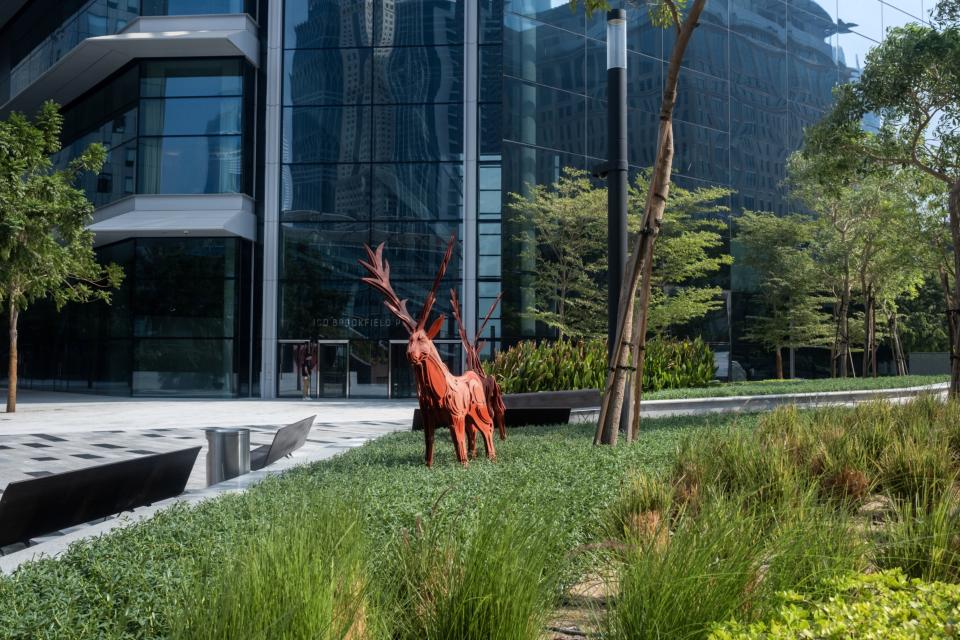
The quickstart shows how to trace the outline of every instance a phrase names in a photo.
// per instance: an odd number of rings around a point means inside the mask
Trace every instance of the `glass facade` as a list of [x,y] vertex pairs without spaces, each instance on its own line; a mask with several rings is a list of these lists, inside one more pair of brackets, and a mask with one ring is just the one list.
[[189,194],[252,193],[252,145],[253,74],[241,59],[202,59],[198,60],[153,60],[133,64],[64,110],[64,147],[55,161],[61,167],[93,143],[98,142],[107,147],[108,155],[103,171],[98,176],[84,176],[82,184],[92,202],[99,207],[132,194]]
[[251,338],[250,313],[252,243],[230,238],[141,238],[121,242],[97,249],[100,262],[120,264],[126,274],[122,287],[113,294],[112,302],[69,305],[59,314],[45,304],[29,309],[20,322],[21,357],[20,384],[22,388],[124,395],[162,396],[169,395],[233,397],[251,392]]
[[[288,0],[285,4],[283,83],[279,324],[279,339],[349,340],[350,394],[386,397],[389,383],[406,371],[406,361],[391,357],[390,339],[406,341],[406,331],[383,307],[381,297],[359,281],[363,244],[387,243],[395,289],[416,308],[425,298],[451,234],[460,238],[463,213],[463,59],[463,3],[450,0]],[[460,283],[462,251],[456,251],[439,296]],[[389,394],[409,395],[410,389],[398,382]],[[449,323],[440,338],[455,337],[455,328]]]
[[[686,188],[719,185],[734,190],[730,203],[732,217],[745,210],[764,210],[784,214],[797,206],[784,187],[787,156],[801,145],[804,128],[819,120],[831,106],[833,86],[856,78],[866,52],[880,40],[888,28],[923,19],[933,0],[711,0],[684,58],[675,117],[675,181]],[[495,18],[481,28],[482,96],[500,79],[494,67],[502,65],[502,103],[480,108],[480,135],[485,151],[494,151],[499,140],[500,175],[494,179],[493,153],[486,156],[491,174],[486,185],[498,184],[502,192],[524,193],[529,185],[555,182],[564,167],[590,169],[606,160],[606,22],[601,11],[591,17],[550,0],[504,0],[502,23],[502,54],[485,49],[496,41]],[[632,7],[628,12],[629,163],[636,170],[654,162],[658,108],[674,33],[653,28],[645,11]],[[491,224],[491,233],[481,232],[480,265],[487,250],[504,256],[496,266],[493,259],[485,266],[492,271],[498,266],[505,294],[503,335],[508,338],[550,335],[522,313],[534,303],[536,272],[518,258],[520,238],[529,237],[529,222],[508,213],[487,219],[481,208],[481,225]],[[718,351],[730,353],[755,377],[769,377],[765,356],[738,339],[751,305],[750,285],[736,264],[718,278],[729,306],[688,331],[702,334]],[[487,16],[494,16],[501,3],[482,3]],[[497,194],[484,194],[492,209]],[[501,287],[491,277],[488,292]]]

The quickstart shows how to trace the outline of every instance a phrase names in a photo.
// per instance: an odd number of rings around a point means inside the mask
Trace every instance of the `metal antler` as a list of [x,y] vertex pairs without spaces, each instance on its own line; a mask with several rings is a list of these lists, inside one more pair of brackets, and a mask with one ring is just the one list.
[[401,299],[394,291],[390,282],[390,265],[383,257],[384,243],[380,243],[375,252],[365,244],[364,248],[370,262],[359,260],[359,264],[369,272],[370,276],[361,278],[363,282],[378,290],[385,298],[384,305],[403,323],[409,334],[417,330],[418,325],[406,309],[407,300]]
[[422,329],[425,325],[436,299],[436,294],[440,285],[452,256],[454,247],[456,240],[455,236],[451,235],[445,254],[440,266],[431,290],[427,296],[416,325],[418,329]]

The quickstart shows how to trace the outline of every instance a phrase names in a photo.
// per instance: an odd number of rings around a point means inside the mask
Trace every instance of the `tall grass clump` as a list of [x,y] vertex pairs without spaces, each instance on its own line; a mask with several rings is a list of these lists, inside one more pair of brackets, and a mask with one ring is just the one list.
[[913,500],[896,503],[894,517],[879,531],[875,563],[881,569],[899,568],[910,577],[927,580],[954,582],[960,581],[960,506],[952,493],[943,491],[938,481],[927,487],[922,487]]
[[476,516],[462,518],[456,513],[434,514],[403,535],[397,546],[396,568],[392,580],[392,591],[394,638],[401,640],[459,640],[470,638],[497,640],[538,640],[559,591],[559,582],[564,553],[552,524],[508,500],[498,499],[482,506]]
[[745,603],[750,587],[758,580],[761,564],[755,549],[758,533],[755,520],[734,500],[713,496],[705,499],[696,518],[680,516],[671,536],[639,536],[628,539],[614,587],[619,592],[612,605],[607,621],[606,637],[616,640],[628,640],[702,638],[714,623],[734,617]]
[[195,581],[184,595],[185,610],[172,613],[172,638],[182,640],[229,640],[240,638],[343,640],[370,640],[385,637],[369,589],[367,559],[368,551],[358,511],[343,501],[332,499],[310,504],[278,521],[264,521],[262,530],[246,539],[225,562],[225,566],[217,567],[213,558],[207,577]]

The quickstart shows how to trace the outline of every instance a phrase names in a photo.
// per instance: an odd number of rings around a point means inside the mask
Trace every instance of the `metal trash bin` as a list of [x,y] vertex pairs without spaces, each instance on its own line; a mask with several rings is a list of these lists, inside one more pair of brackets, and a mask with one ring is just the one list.
[[209,486],[250,472],[250,430],[245,428],[211,428],[205,430],[208,446],[206,461],[206,471],[207,485]]

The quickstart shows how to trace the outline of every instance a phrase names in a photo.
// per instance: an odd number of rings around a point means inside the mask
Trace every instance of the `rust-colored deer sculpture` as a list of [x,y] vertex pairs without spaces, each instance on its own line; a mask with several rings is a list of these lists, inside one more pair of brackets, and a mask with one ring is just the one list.
[[[457,322],[460,337],[466,356],[466,369],[475,373],[479,376],[483,384],[487,405],[498,431],[501,440],[506,440],[505,419],[506,408],[503,399],[503,395],[495,376],[487,374],[483,368],[479,353],[484,343],[480,338],[491,318],[502,297],[502,291],[491,305],[473,340],[469,340],[460,312],[460,307],[455,288],[450,290],[452,314]],[[475,457],[476,453],[475,433],[468,432],[468,443],[471,457]]]
[[474,439],[476,429],[483,435],[487,458],[495,460],[493,437],[493,422],[488,409],[482,379],[472,370],[461,376],[454,376],[445,365],[432,341],[443,326],[444,316],[440,315],[427,329],[427,323],[435,301],[437,292],[453,252],[455,239],[451,238],[431,290],[427,296],[419,316],[416,322],[406,309],[407,300],[402,300],[394,291],[390,282],[390,265],[383,257],[383,242],[374,251],[365,245],[368,261],[359,262],[370,275],[361,279],[384,296],[387,309],[399,319],[409,334],[407,357],[414,370],[421,412],[423,417],[426,449],[425,460],[428,467],[433,465],[434,431],[437,426],[448,424],[458,460],[464,466],[468,465],[467,433]]

